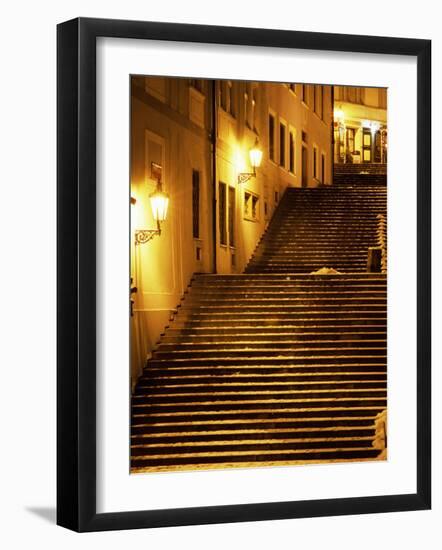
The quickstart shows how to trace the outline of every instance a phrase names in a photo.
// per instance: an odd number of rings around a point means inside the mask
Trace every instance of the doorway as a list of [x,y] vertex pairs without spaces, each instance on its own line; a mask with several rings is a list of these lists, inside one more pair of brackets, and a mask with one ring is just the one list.
[[372,134],[370,129],[368,128],[363,128],[363,132],[362,153],[362,161],[365,163],[371,163],[372,161]]

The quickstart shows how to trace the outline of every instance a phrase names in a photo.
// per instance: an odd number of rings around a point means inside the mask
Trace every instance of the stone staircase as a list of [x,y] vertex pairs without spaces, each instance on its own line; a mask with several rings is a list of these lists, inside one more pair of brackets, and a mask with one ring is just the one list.
[[356,164],[347,163],[343,164],[334,164],[334,174],[333,179],[334,185],[381,185],[386,186],[387,182],[387,164],[371,163],[364,163]]
[[[376,459],[380,451],[373,447],[375,416],[386,408],[386,275],[363,273],[363,262],[375,228],[370,219],[385,208],[385,195],[367,187],[365,198],[350,189],[325,189],[287,191],[245,274],[232,275],[195,275],[174,319],[166,330],[139,380],[132,399],[131,466],[133,472],[298,464]],[[326,265],[344,272],[339,275],[311,275],[308,271]],[[337,214],[326,214],[331,207],[338,208],[341,216],[337,230]],[[312,248],[319,257],[300,252]],[[342,247],[342,235],[348,235],[346,247]],[[329,226],[320,216],[329,216]],[[285,261],[279,260],[283,249]],[[303,232],[299,220],[305,223]]]
[[306,189],[288,188],[246,269],[247,273],[277,272],[298,273],[310,273],[324,267],[333,268],[341,272],[367,272],[367,251],[370,246],[378,246],[378,214],[386,215],[386,187],[376,185],[368,186],[341,185]]

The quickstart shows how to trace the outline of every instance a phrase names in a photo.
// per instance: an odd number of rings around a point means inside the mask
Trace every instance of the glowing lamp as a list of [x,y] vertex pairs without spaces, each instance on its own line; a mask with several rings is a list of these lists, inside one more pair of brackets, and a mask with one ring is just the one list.
[[259,143],[257,138],[253,147],[249,152],[249,156],[250,164],[253,168],[253,172],[242,172],[238,174],[238,184],[244,183],[251,179],[252,177],[256,177],[256,170],[261,164],[263,153],[259,147]]
[[250,165],[255,169],[260,167],[262,159],[263,153],[261,149],[259,148],[258,139],[256,139],[254,147],[249,151]]
[[[162,190],[161,180],[158,179],[156,190],[149,195],[149,199],[153,217],[157,225],[156,229],[137,229],[135,232],[135,244],[143,244],[148,242],[156,235],[161,236],[161,226],[160,224],[166,220],[169,202],[169,195]],[[131,199],[131,204],[135,204],[136,202]]]
[[344,118],[344,113],[342,109],[336,109],[334,112],[334,116],[336,120],[342,121]]
[[158,224],[166,220],[169,202],[169,195],[162,191],[160,182],[158,184],[157,189],[152,193],[149,196],[153,217]]

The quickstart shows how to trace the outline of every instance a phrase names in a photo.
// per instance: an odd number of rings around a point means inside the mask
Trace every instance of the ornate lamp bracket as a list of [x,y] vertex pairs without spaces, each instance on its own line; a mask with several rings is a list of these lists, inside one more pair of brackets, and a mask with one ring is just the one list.
[[135,233],[135,243],[136,245],[140,244],[144,244],[148,242],[154,238],[157,234],[159,236],[161,233],[160,229],[142,229],[140,230],[136,230]]
[[245,183],[251,179],[251,178],[256,177],[256,173],[239,173],[238,176],[238,183],[241,184]]

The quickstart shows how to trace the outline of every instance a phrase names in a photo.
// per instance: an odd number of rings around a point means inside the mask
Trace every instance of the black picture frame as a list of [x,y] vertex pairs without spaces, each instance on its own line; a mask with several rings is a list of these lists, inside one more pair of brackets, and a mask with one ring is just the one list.
[[[78,532],[280,519],[419,510],[429,509],[431,505],[431,371],[430,295],[431,159],[431,40],[348,35],[150,22],[79,18],[57,25],[58,58],[57,63],[57,145],[58,214],[57,313],[58,317],[57,356],[58,369],[57,392],[57,524]],[[253,46],[414,56],[417,60],[417,392],[417,493],[366,497],[217,506],[110,513],[96,513],[96,325],[98,321],[96,312],[96,102],[96,37],[107,37]]]

